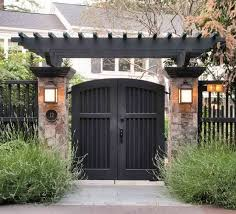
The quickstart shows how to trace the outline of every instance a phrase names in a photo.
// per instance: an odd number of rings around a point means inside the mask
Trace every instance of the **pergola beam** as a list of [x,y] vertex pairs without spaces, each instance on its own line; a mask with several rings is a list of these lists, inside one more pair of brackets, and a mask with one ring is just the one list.
[[41,56],[46,58],[48,65],[55,66],[59,66],[62,61],[62,58],[170,58],[176,61],[176,62],[179,67],[186,66],[188,63],[190,58],[194,58],[199,56],[203,53],[212,49],[218,42],[225,43],[224,39],[219,37],[215,34],[209,38],[202,38],[202,34],[198,34],[197,37],[187,37],[187,34],[183,34],[182,37],[172,37],[172,33],[168,33],[167,37],[163,38],[158,38],[156,33],[153,37],[147,38],[142,37],[142,33],[139,33],[136,38],[128,38],[127,33],[124,33],[122,38],[114,38],[111,33],[108,34],[108,38],[104,38],[98,37],[97,33],[93,33],[93,38],[85,38],[82,33],[78,34],[79,38],[71,37],[68,33],[64,33],[62,38],[57,37],[53,34],[49,32],[49,38],[42,37],[35,33],[33,37],[28,37],[21,32],[18,37],[14,37],[10,40],[17,43],[25,48]]

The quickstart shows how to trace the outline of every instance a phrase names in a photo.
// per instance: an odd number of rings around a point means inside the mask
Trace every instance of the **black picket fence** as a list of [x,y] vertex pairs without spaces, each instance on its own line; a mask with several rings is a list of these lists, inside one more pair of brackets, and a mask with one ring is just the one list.
[[0,123],[7,123],[11,122],[13,123],[32,122],[36,122],[38,118],[38,100],[37,81],[11,80],[13,81],[8,81],[0,82]]
[[199,136],[201,140],[210,142],[220,140],[224,140],[230,143],[236,143],[236,105],[235,101],[236,95],[236,87],[229,91],[229,88],[223,92],[207,92],[207,84],[223,84],[223,81],[199,81],[199,95],[198,118]]

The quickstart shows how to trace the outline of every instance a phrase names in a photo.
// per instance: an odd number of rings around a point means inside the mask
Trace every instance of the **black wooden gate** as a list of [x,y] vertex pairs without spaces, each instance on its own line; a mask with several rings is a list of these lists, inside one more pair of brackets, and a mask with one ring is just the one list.
[[86,82],[72,87],[72,119],[73,141],[76,157],[87,154],[85,161],[85,169],[89,179],[152,179],[151,169],[153,169],[152,159],[157,150],[164,153],[164,87],[160,85],[140,80],[126,79],[105,79]]

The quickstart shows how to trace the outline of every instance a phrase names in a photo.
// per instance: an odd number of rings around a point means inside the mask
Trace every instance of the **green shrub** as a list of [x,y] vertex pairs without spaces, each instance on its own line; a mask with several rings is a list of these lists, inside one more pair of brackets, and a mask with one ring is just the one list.
[[21,203],[40,202],[38,203],[47,202],[52,202],[58,199],[67,191],[71,184],[72,179],[72,175],[69,169],[69,163],[65,160],[63,160],[57,152],[47,148],[46,146],[41,143],[40,144],[33,142],[27,142],[27,143],[20,139],[17,139],[7,143],[0,144],[0,203]]
[[178,152],[169,165],[164,171],[164,178],[167,185],[171,192],[184,201],[189,203],[206,204],[210,204],[227,208],[236,208],[236,154],[235,147],[229,146],[223,143],[207,143],[200,146],[194,145],[186,145],[183,147],[178,149]]
[[22,51],[19,51],[17,47],[12,49],[9,53],[8,58],[5,58],[0,52],[0,81],[9,80],[24,80],[35,79],[35,77],[30,69],[31,66],[37,66],[40,62],[44,61],[44,60],[32,52],[22,53]]
[[165,118],[164,127],[166,140],[168,137],[168,130],[169,122],[168,118]]
[[4,123],[0,121],[0,134],[1,132],[0,139],[0,144],[12,141],[19,140],[27,142],[36,142],[38,141],[37,138],[38,135],[36,122],[31,123],[26,121],[25,122],[21,122],[12,123],[14,122],[5,123],[4,125]]

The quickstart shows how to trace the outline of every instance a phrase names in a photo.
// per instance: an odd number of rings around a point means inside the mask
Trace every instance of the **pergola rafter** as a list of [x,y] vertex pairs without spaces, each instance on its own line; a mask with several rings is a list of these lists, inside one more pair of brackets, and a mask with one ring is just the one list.
[[28,37],[23,33],[19,33],[19,37],[14,37],[10,40],[17,43],[27,49],[45,58],[48,65],[53,66],[60,66],[62,62],[62,58],[170,58],[176,61],[178,67],[182,67],[188,64],[190,59],[200,56],[203,53],[212,49],[218,42],[222,43],[226,42],[223,38],[217,37],[217,34],[213,34],[212,37],[202,38],[202,34],[200,33],[195,37],[187,37],[186,32],[180,37],[173,37],[169,32],[166,38],[161,38],[154,34],[153,37],[145,38],[141,35],[143,34],[139,32],[137,38],[128,38],[127,33],[124,33],[122,38],[114,38],[110,32],[107,38],[99,38],[97,33],[93,33],[93,38],[85,38],[82,33],[78,33],[78,38],[72,37],[65,31],[62,38],[57,37],[52,33],[48,33],[48,37],[43,37],[38,33],[34,33],[32,37]]

